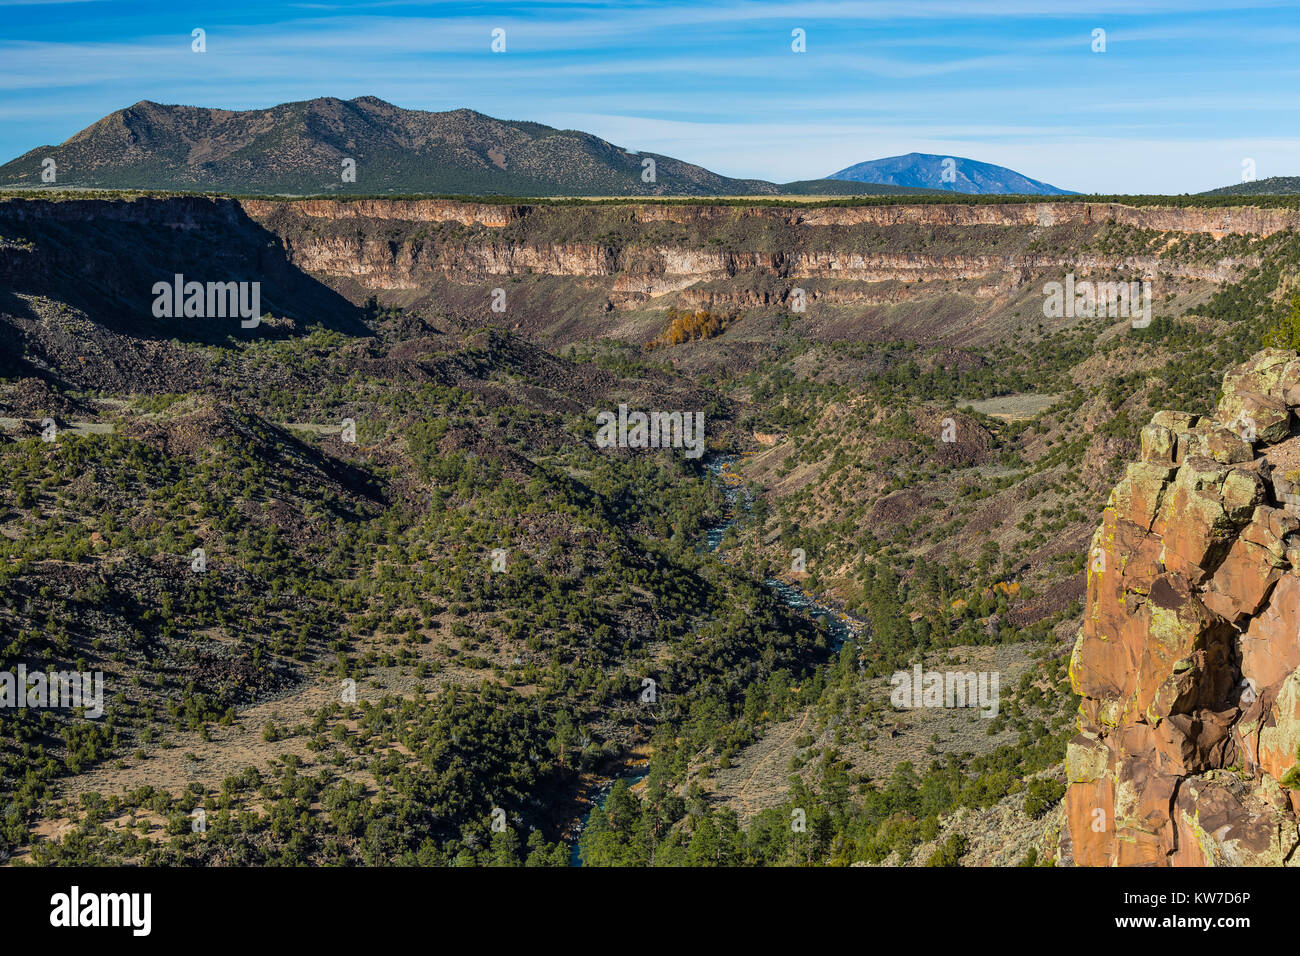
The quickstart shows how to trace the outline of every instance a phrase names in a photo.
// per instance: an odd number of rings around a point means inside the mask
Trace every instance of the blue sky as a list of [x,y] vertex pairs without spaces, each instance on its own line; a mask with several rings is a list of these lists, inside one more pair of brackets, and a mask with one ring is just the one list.
[[[60,142],[104,115],[141,99],[243,110],[319,96],[375,95],[404,107],[434,110],[468,107],[491,115],[589,131],[627,148],[669,154],[729,175],[784,181],[819,177],[859,161],[914,151],[964,156],[1004,165],[1062,187],[1088,192],[1192,192],[1240,181],[1245,160],[1253,160],[1257,176],[1300,175],[1300,3],[1269,0],[1090,0],[868,0],[792,3],[743,0],[608,3],[595,0],[472,3],[240,1],[221,5],[103,0],[0,1],[0,158],[7,160],[37,146]],[[191,53],[192,29],[206,30],[207,52]],[[506,52],[489,49],[494,28],[506,30]],[[806,53],[791,52],[791,32],[806,31]],[[1093,30],[1105,30],[1106,52],[1093,52]]]

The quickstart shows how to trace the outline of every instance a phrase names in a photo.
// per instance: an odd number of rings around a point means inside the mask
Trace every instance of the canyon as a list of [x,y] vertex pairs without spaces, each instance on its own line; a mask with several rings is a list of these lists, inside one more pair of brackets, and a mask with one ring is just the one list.
[[[12,490],[0,489],[9,540],[34,542],[13,616],[35,634],[48,611],[39,581],[57,579],[81,653],[98,654],[80,597],[101,573],[153,613],[189,599],[208,632],[156,628],[161,686],[179,700],[197,683],[247,725],[169,728],[172,749],[214,755],[210,765],[175,757],[104,763],[65,782],[69,797],[186,782],[215,791],[229,774],[311,756],[331,743],[257,736],[262,723],[325,721],[340,742],[359,731],[353,716],[320,718],[337,666],[372,673],[415,700],[429,675],[441,691],[486,682],[488,700],[531,701],[539,688],[587,707],[575,737],[569,713],[535,711],[516,811],[552,837],[582,815],[582,796],[650,761],[659,794],[699,791],[747,825],[795,800],[837,756],[860,794],[915,777],[958,794],[950,773],[988,791],[874,816],[818,859],[900,865],[938,857],[944,838],[969,838],[972,861],[1115,865],[1288,865],[1300,840],[1291,788],[1300,736],[1300,437],[1300,357],[1258,347],[1292,290],[1300,212],[1284,207],[1092,202],[505,202],[431,199],[259,199],[151,195],[94,197],[0,198],[0,404]],[[197,533],[190,515],[214,513],[229,536],[212,552],[248,557],[243,525],[286,538],[293,555],[258,572],[310,576],[322,561],[321,600],[293,631],[317,642],[289,655],[289,628],[219,620],[240,642],[206,640],[219,623],[182,582],[136,566]],[[896,669],[941,669],[949,656],[1002,674],[1000,706],[973,729],[959,715],[898,713],[880,685]],[[683,720],[700,680],[735,710],[730,725],[680,759],[616,690],[666,655],[676,668],[663,683]],[[621,407],[699,414],[706,438],[680,461],[591,441],[599,410]],[[258,283],[264,321],[171,318],[153,312],[155,285],[180,275],[198,282]],[[1155,325],[1044,309],[1046,288],[1067,276],[1152,284]],[[39,448],[31,428],[48,414],[77,454],[133,455],[136,484],[42,471],[71,465]],[[458,522],[477,508],[475,547],[515,534],[531,590],[480,579]],[[174,507],[161,477],[215,468],[214,488],[261,482],[243,494]],[[695,458],[725,454],[754,514],[737,526]],[[531,602],[563,586],[584,627],[558,626]],[[136,554],[94,510],[112,500],[147,546]],[[42,834],[98,825],[62,804],[41,820]],[[760,585],[817,596],[819,626]],[[243,566],[223,598],[265,614]],[[667,340],[664,325],[688,313],[712,333]],[[838,614],[871,628],[856,646],[832,639]],[[67,527],[64,550],[42,551],[36,521]],[[591,570],[615,565],[638,586],[596,588]],[[126,619],[111,622],[117,654],[138,653]],[[543,752],[559,754],[543,787],[528,768]],[[593,859],[617,858],[604,831],[590,836]],[[712,811],[670,821],[684,840]],[[718,530],[707,569],[695,545],[708,528]],[[356,614],[335,605],[333,588],[353,589]],[[132,690],[141,729],[154,699]],[[363,561],[327,543],[342,532]],[[336,756],[376,788],[363,762]],[[446,859],[464,849],[447,830]]]

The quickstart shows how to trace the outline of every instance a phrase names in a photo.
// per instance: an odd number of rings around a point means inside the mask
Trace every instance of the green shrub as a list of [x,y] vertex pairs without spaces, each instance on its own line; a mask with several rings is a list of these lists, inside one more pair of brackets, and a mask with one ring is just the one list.
[[1038,819],[1047,813],[1064,795],[1066,788],[1064,784],[1049,778],[1031,780],[1027,787],[1025,803],[1025,811],[1031,818]]
[[952,834],[945,842],[932,853],[925,865],[929,867],[951,867],[959,865],[959,859],[969,851],[969,841],[963,834]]

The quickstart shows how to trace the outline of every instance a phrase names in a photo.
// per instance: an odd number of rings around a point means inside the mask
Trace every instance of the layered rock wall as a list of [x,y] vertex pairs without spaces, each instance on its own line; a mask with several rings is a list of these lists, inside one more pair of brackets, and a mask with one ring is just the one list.
[[1259,264],[1257,255],[1240,248],[1210,259],[1142,254],[1102,254],[1085,247],[1102,223],[1115,222],[1177,235],[1265,235],[1300,226],[1300,211],[1246,207],[1207,209],[1092,203],[909,204],[832,207],[627,203],[570,207],[431,199],[306,199],[296,201],[179,196],[107,200],[0,199],[0,223],[11,220],[37,230],[48,224],[117,223],[199,234],[219,229],[266,240],[258,245],[286,257],[289,263],[359,304],[375,294],[383,301],[410,306],[426,297],[441,301],[508,278],[554,277],[570,281],[605,310],[678,307],[727,309],[785,305],[792,286],[808,281],[810,299],[860,307],[889,306],[953,292],[964,302],[946,321],[956,329],[978,324],[970,313],[998,309],[1046,276],[1139,277],[1218,285]]
[[[960,204],[893,204],[817,207],[763,205],[745,206],[630,202],[619,207],[635,222],[717,223],[738,216],[792,225],[821,226],[982,226],[1041,227],[1072,224],[1096,224],[1112,221],[1142,229],[1172,232],[1267,236],[1286,229],[1300,229],[1300,211],[1257,207],[1198,208],[1071,202]],[[326,200],[273,201],[269,200],[240,200],[248,216],[262,221],[282,212],[305,218],[398,220],[412,222],[455,222],[501,227],[517,221],[541,216],[558,207],[438,200]]]
[[[511,276],[542,275],[592,279],[607,290],[611,308],[635,308],[665,296],[683,296],[678,304],[690,307],[750,307],[783,302],[789,281],[822,280],[837,287],[817,292],[832,301],[879,305],[907,297],[907,290],[863,288],[869,283],[983,280],[972,293],[977,300],[1005,296],[1032,275],[1145,275],[1221,283],[1258,264],[1257,256],[1239,255],[1212,262],[1178,261],[1155,255],[1102,255],[1071,250],[1078,238],[1062,236],[1060,251],[1031,251],[1033,238],[1048,227],[1097,227],[1109,221],[1179,235],[1268,234],[1300,226],[1300,212],[1279,209],[1134,207],[1097,203],[876,205],[857,207],[724,206],[637,203],[573,208],[429,200],[371,200],[241,200],[246,215],[281,237],[293,264],[321,278],[350,282],[369,292],[425,290],[440,282],[479,283]],[[942,252],[926,250],[925,230],[985,230]],[[1004,237],[986,232],[1001,229],[1020,230],[1021,241],[1002,244]],[[619,241],[592,240],[617,223]],[[682,232],[667,238],[664,222],[681,225]],[[898,232],[885,249],[883,232]],[[719,287],[740,276],[739,288]],[[431,228],[458,225],[462,231]]]

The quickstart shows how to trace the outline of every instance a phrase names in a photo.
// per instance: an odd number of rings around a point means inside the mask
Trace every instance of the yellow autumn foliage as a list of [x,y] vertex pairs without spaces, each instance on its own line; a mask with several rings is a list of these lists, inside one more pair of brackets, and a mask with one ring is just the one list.
[[720,334],[740,317],[738,312],[719,313],[706,310],[693,311],[670,308],[668,312],[668,326],[660,336],[646,343],[647,348],[676,345],[695,340],[712,338]]

